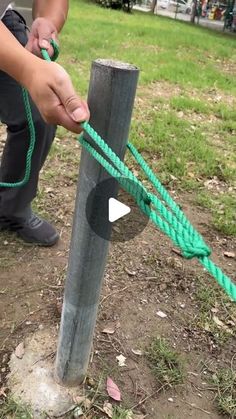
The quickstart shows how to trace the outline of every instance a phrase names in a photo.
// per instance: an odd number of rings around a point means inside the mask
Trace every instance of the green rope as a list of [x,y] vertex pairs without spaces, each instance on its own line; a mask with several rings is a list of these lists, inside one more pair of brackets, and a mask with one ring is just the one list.
[[[30,140],[28,150],[26,156],[25,173],[23,179],[19,181],[15,182],[0,182],[0,187],[16,188],[24,186],[30,179],[31,169],[32,157],[35,146],[36,137],[35,134],[35,129],[32,114],[29,98],[29,95],[26,89],[22,87],[23,100],[29,131]],[[55,41],[51,39],[51,45],[53,46],[54,52],[52,59],[54,61],[56,60],[59,54],[59,48]],[[52,61],[45,49],[42,49],[41,51],[44,59],[48,61]]]
[[[96,149],[85,139],[83,135],[77,139],[83,146],[104,168],[112,177],[116,178],[123,188],[133,196],[143,213],[147,215],[159,229],[169,237],[182,251],[184,257],[188,259],[196,257],[199,261],[216,280],[219,284],[234,301],[236,301],[236,286],[227,275],[224,274],[209,258],[211,251],[204,241],[201,235],[196,231],[177,204],[173,200],[167,191],[156,177],[154,173],[134,146],[130,142],[127,146],[138,163],[161,198],[161,200],[155,195],[147,190],[139,180],[128,168],[105,142],[86,121],[82,126],[84,130],[94,142],[99,149],[101,150],[102,154]],[[164,205],[163,200],[169,208]]]
[[[181,249],[184,257],[188,259],[196,257],[199,261],[233,300],[236,301],[236,286],[227,275],[224,274],[209,258],[211,251],[204,241],[202,237],[191,224],[183,212],[171,197],[167,190],[162,185],[136,148],[129,142],[127,146],[135,159],[140,166],[159,195],[161,199],[146,189],[142,183],[132,172],[119,158],[93,128],[87,122],[83,122],[82,126],[84,130],[99,148],[102,154],[98,151],[82,136],[78,137],[78,140],[82,145],[104,168],[112,177],[116,178],[123,188],[133,196],[137,204],[145,215],[147,215],[160,230],[164,233]],[[25,185],[30,177],[32,155],[35,144],[35,132],[29,100],[28,94],[24,88],[22,90],[24,103],[30,134],[30,143],[26,158],[26,168],[23,180],[15,183],[0,183],[0,187],[17,187]],[[55,41],[50,41],[54,49],[54,54],[52,60],[56,59],[59,53],[59,49]],[[42,49],[42,55],[45,60],[51,61],[46,49]]]

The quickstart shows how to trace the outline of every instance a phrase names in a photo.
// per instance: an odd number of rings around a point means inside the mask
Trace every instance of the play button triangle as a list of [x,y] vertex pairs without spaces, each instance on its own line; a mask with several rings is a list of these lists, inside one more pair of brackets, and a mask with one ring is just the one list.
[[114,198],[110,198],[108,204],[108,217],[110,222],[114,222],[119,219],[128,214],[132,210],[128,206],[122,203],[116,199]]

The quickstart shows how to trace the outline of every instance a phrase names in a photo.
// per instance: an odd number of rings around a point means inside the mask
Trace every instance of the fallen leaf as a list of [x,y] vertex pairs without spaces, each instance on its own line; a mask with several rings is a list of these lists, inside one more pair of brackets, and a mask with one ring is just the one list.
[[103,406],[103,410],[109,418],[112,418],[113,416],[113,408],[112,404],[107,401],[105,401]]
[[107,334],[114,334],[115,333],[115,329],[113,328],[112,328],[106,327],[108,328],[104,328],[102,331],[102,333]]
[[142,356],[143,355],[143,351],[142,351],[138,349],[131,349],[131,350],[135,355]]
[[167,316],[167,314],[163,313],[165,312],[159,311],[156,313],[159,317],[164,318],[168,317]]
[[107,379],[107,390],[108,394],[112,399],[117,401],[121,401],[121,395],[120,391],[118,387],[109,376]]
[[25,352],[24,343],[22,342],[16,347],[15,352],[15,356],[20,359],[22,359],[24,355]]
[[121,367],[126,366],[125,361],[126,361],[126,357],[121,354],[118,356],[116,356],[117,362],[118,360],[118,365]]
[[224,252],[224,256],[228,257],[229,258],[235,258],[236,256],[236,254],[233,252],[226,252],[228,251]]

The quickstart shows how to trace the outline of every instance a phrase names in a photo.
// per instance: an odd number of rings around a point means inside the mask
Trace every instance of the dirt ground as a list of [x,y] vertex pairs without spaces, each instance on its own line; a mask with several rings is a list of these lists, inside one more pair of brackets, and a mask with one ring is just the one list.
[[[97,382],[102,375],[110,375],[120,388],[124,405],[145,417],[156,419],[182,419],[192,417],[196,419],[211,418],[215,419],[223,417],[218,413],[215,401],[216,393],[211,388],[208,379],[219,367],[230,366],[234,361],[236,339],[231,334],[226,342],[221,340],[207,328],[200,327],[198,320],[200,306],[196,295],[200,283],[205,283],[207,287],[213,287],[214,281],[196,261],[185,261],[175,250],[171,242],[149,223],[143,232],[132,240],[124,243],[111,243],[100,304],[98,320],[95,335],[92,361],[88,374]],[[75,157],[73,140],[67,138],[56,143],[67,142],[65,155],[58,153],[53,154],[42,175],[39,197],[37,201],[38,210],[46,213],[55,224],[60,232],[60,241],[55,247],[48,249],[29,246],[23,243],[12,234],[1,233],[0,248],[1,259],[0,284],[0,319],[1,325],[0,336],[1,386],[5,385],[9,356],[17,345],[36,330],[59,325],[60,319],[64,282],[67,265],[77,174],[76,164],[71,168],[71,158],[79,162],[79,152]],[[234,278],[236,263],[235,258],[227,258],[223,253],[235,251],[236,241],[220,235],[210,227],[210,215],[206,211],[192,203],[194,197],[189,194],[178,194],[172,191],[173,195],[181,205],[191,221],[199,230],[213,249],[213,259],[230,277]],[[180,355],[184,363],[185,376],[184,383],[173,388],[163,389],[155,379],[145,354],[147,347],[156,336],[164,336]],[[126,367],[118,367],[116,357],[119,353],[126,357]],[[57,173],[52,180],[48,178],[52,162]],[[115,329],[113,334],[102,333],[105,328]],[[165,319],[156,315],[159,310],[166,314]],[[141,355],[135,355],[136,350],[140,350]]]

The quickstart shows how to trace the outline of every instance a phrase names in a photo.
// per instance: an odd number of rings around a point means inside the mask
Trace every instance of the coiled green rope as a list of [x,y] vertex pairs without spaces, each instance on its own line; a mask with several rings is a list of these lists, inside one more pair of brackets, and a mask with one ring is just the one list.
[[[162,185],[136,148],[130,143],[128,143],[128,148],[137,162],[140,166],[161,198],[148,191],[140,181],[124,163],[119,158],[92,127],[86,122],[82,124],[84,130],[103,153],[101,154],[82,136],[78,137],[78,140],[82,145],[104,168],[112,177],[116,178],[123,188],[133,196],[141,210],[152,220],[154,224],[174,242],[182,251],[184,257],[188,259],[196,257],[199,261],[233,300],[236,301],[236,286],[227,275],[224,274],[209,258],[211,251],[204,241],[202,237],[194,228],[179,207],[173,200],[166,189]],[[30,132],[30,145],[27,154],[25,175],[23,180],[15,183],[0,183],[0,187],[18,187],[26,184],[30,176],[32,155],[35,143],[35,133],[34,126],[29,99],[27,92],[23,88],[23,99]],[[57,58],[59,51],[57,44],[53,41],[54,52],[53,61]],[[42,50],[43,58],[48,61],[51,60],[46,50]]]
[[[26,89],[22,87],[23,100],[26,116],[28,122],[29,134],[30,139],[29,146],[26,156],[25,173],[23,179],[19,181],[15,182],[0,182],[0,187],[16,188],[24,186],[30,179],[31,167],[32,157],[35,146],[36,137],[35,133],[35,129],[33,121],[31,108],[29,99],[29,95]],[[59,54],[59,49],[57,43],[53,40],[51,40],[51,45],[53,46],[54,52],[52,59],[49,56],[46,49],[41,50],[43,58],[48,61],[55,61]]]

